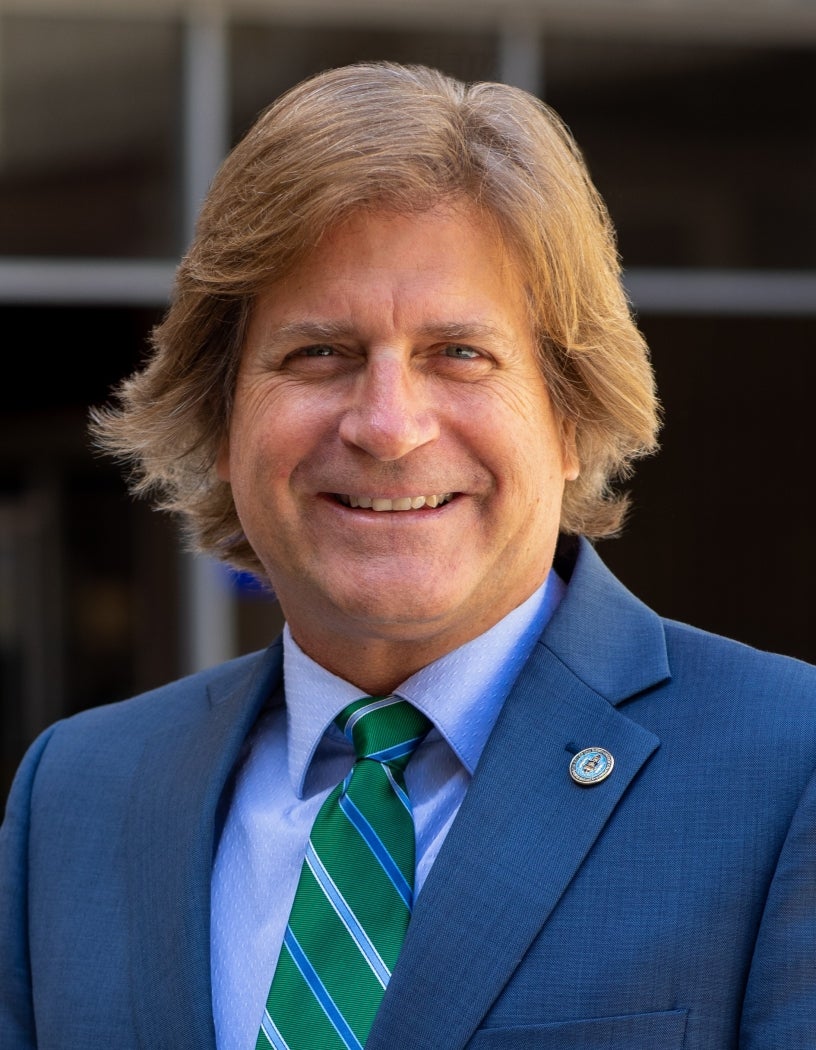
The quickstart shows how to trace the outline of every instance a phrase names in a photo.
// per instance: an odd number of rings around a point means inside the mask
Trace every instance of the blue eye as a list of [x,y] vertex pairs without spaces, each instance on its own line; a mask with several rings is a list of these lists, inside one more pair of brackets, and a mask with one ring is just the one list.
[[311,357],[326,357],[330,356],[334,353],[334,349],[330,346],[321,344],[302,348],[299,352],[302,356]]
[[445,348],[444,353],[449,357],[467,360],[478,358],[480,356],[478,352],[470,347],[457,344],[451,344]]

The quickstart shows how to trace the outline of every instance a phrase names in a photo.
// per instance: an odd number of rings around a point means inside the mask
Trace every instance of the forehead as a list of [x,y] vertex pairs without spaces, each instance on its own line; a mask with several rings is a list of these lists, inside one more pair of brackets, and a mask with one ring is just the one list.
[[474,322],[499,312],[517,319],[521,310],[529,322],[526,291],[519,262],[503,237],[494,218],[467,200],[457,200],[412,214],[384,208],[357,210],[324,233],[314,248],[301,257],[286,276],[265,286],[258,297],[255,311],[274,316],[280,324],[297,323],[297,314],[324,315],[327,320],[367,304],[373,309],[392,306],[394,310],[437,311],[449,323],[456,323],[459,314]]

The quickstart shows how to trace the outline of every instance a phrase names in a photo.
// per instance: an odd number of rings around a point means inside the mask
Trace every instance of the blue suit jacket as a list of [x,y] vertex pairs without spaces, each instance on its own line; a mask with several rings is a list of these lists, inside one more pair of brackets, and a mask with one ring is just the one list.
[[[456,821],[418,899],[407,940],[367,1046],[376,1050],[533,1050],[680,1050],[802,1050],[816,1046],[816,702],[816,668],[660,620],[613,579],[586,542],[581,544],[568,591],[503,708]],[[214,1049],[209,960],[209,891],[212,860],[233,770],[249,731],[280,679],[281,647],[271,648],[118,705],[90,710],[51,728],[35,743],[20,769],[8,805],[0,849],[0,1046],[5,1050]],[[571,755],[586,746],[603,746],[615,756],[613,773],[594,787],[579,787],[567,775]]]

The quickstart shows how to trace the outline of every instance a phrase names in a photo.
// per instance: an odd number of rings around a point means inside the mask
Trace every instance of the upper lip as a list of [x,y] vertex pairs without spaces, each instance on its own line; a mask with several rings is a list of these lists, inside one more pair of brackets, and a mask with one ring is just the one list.
[[337,498],[346,505],[355,508],[370,509],[379,511],[420,509],[425,506],[435,507],[447,502],[453,497],[454,493],[450,491],[442,491],[423,494],[402,495],[391,497],[379,495],[336,493]]

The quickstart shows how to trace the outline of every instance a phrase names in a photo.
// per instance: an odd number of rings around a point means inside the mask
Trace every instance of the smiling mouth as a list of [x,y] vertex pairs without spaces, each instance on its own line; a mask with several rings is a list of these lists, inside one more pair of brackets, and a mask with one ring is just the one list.
[[449,502],[455,494],[447,491],[447,493],[395,498],[368,497],[340,494],[336,494],[337,501],[350,508],[368,509],[379,512],[390,511],[401,511],[418,510],[424,507],[435,508]]

